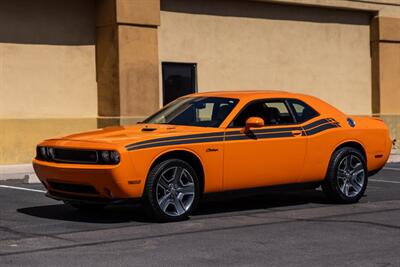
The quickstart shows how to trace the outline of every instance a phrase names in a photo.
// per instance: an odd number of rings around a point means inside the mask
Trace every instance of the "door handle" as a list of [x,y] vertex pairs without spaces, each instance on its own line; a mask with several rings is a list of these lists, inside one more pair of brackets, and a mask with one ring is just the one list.
[[302,131],[300,130],[293,130],[292,133],[293,136],[302,136]]

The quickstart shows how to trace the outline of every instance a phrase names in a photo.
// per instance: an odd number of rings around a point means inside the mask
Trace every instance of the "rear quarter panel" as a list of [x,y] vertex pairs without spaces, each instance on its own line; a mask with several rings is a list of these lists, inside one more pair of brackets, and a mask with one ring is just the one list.
[[347,122],[347,116],[334,116],[339,123],[340,127],[308,137],[307,153],[304,168],[302,181],[319,181],[324,179],[328,168],[331,157],[336,149],[347,142],[355,142],[361,145],[365,151],[368,171],[376,170],[383,167],[387,160],[390,154],[391,144],[388,129],[384,122],[377,119],[365,117],[351,117],[357,123],[354,128],[350,127]]
[[365,149],[367,160],[368,170],[371,171],[376,170],[383,167],[389,158],[392,145],[392,143],[387,125],[381,120],[377,118],[367,117],[354,117],[356,124],[353,135],[362,143]]

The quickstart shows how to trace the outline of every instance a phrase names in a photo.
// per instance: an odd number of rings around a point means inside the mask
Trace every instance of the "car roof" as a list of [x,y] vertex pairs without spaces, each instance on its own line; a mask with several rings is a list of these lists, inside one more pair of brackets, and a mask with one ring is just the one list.
[[275,90],[250,90],[246,91],[214,91],[198,93],[187,95],[183,97],[194,96],[215,97],[221,97],[239,99],[245,103],[250,101],[259,99],[278,98],[293,98],[301,100],[305,102],[309,105],[315,109],[321,114],[330,114],[331,116],[338,115],[344,115],[344,113],[326,102],[318,98],[309,95],[298,93],[293,93],[285,91]]
[[303,96],[304,97],[306,95],[301,94],[286,92],[288,91],[272,90],[248,90],[246,91],[214,91],[197,93],[189,95],[190,96],[197,96],[218,97],[222,97],[242,99],[248,99],[269,98],[286,98]]

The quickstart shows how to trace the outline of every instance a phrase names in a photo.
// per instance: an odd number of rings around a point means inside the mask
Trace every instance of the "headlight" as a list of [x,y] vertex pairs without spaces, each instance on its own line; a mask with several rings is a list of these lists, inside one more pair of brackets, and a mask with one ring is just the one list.
[[116,164],[120,162],[120,154],[116,151],[111,151],[110,154],[110,156],[112,163]]
[[104,164],[118,164],[120,161],[120,154],[116,151],[99,151],[100,155],[101,155],[101,159]]
[[110,163],[110,155],[109,151],[101,151],[101,157],[104,163]]
[[54,148],[49,148],[51,147],[47,148],[47,157],[51,159],[52,160],[54,160],[55,156]]
[[37,150],[37,158],[39,159],[43,159],[44,161],[47,157],[47,154],[46,147],[39,147],[38,145]]

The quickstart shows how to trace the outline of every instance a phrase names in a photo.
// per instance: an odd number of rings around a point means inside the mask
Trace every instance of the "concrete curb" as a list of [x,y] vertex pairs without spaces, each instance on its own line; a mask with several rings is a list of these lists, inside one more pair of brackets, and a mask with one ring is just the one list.
[[[40,182],[33,169],[32,164],[17,164],[13,165],[0,165],[0,181],[11,180],[22,180],[27,183],[40,183]],[[395,163],[400,162],[400,149],[393,149],[390,156],[388,160],[388,163]]]
[[27,183],[40,183],[40,182],[33,169],[32,164],[17,164],[13,165],[0,165],[0,181],[11,180],[22,180]]
[[391,154],[388,160],[388,163],[395,163],[400,162],[400,149],[392,149]]

